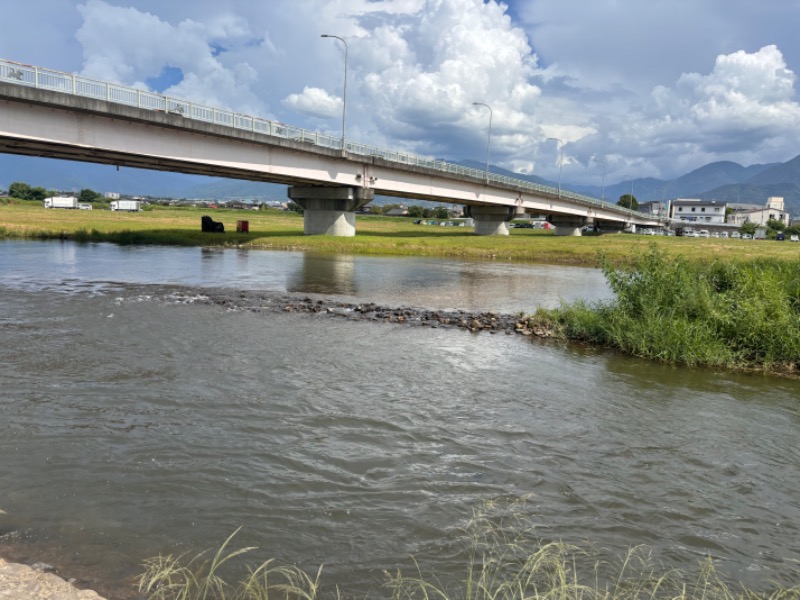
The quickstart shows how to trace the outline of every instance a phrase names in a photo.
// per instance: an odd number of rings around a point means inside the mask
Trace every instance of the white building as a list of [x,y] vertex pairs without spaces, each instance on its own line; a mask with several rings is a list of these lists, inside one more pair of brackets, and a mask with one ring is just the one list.
[[766,227],[769,220],[774,220],[781,221],[787,226],[789,225],[790,217],[789,213],[785,211],[784,197],[769,197],[765,206],[760,208],[746,209],[735,209],[729,220],[729,222],[739,226],[747,222],[753,223],[759,226]]
[[700,224],[725,224],[726,203],[714,200],[686,199],[676,199],[671,203],[670,218],[682,221]]
[[646,202],[641,202],[640,201],[638,211],[650,215],[661,215],[666,213],[667,203],[659,201],[648,201]]

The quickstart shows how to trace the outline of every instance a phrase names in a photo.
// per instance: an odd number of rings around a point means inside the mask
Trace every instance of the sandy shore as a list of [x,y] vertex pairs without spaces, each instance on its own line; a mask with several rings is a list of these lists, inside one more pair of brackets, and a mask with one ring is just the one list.
[[38,562],[32,566],[7,562],[0,557],[0,600],[106,600],[95,592],[90,590],[80,590],[71,583],[52,573],[52,567]]

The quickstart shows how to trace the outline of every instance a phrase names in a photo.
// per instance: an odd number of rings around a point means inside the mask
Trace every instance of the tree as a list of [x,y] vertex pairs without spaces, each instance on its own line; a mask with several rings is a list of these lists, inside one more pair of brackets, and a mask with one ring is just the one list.
[[739,229],[739,233],[743,235],[745,234],[754,235],[756,228],[756,224],[748,221],[742,224]]
[[28,184],[21,182],[13,182],[9,187],[8,193],[10,197],[25,200],[29,199],[31,188]]
[[49,193],[45,188],[38,186],[30,189],[28,200],[43,201],[47,196],[54,194],[51,192]]
[[40,186],[32,187],[25,183],[21,182],[14,182],[9,187],[8,193],[10,197],[16,198],[22,200],[30,200],[41,201],[50,196],[55,195],[55,192],[49,191]]
[[787,235],[799,235],[800,237],[800,226],[796,225],[792,225],[794,226],[787,227],[783,232]]
[[768,229],[776,231],[782,231],[787,227],[783,221],[775,219],[769,219],[767,223]]
[[449,215],[447,208],[448,207],[440,206],[434,209],[434,218],[439,219],[448,219]]
[[639,206],[637,199],[633,195],[629,194],[625,194],[620,197],[617,205],[634,210],[638,210]]
[[86,188],[80,191],[78,198],[79,202],[86,203],[91,203],[100,200],[102,197],[102,195],[90,189]]
[[408,207],[408,216],[412,218],[420,218],[424,217],[424,207],[417,205],[413,205]]

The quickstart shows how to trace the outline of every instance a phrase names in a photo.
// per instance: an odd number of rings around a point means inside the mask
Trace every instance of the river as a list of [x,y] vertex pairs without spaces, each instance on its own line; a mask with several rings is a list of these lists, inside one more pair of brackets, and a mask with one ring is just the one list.
[[[513,505],[539,539],[595,546],[616,557],[632,545],[646,544],[667,567],[689,569],[709,553],[728,577],[758,589],[797,584],[800,530],[800,383],[792,380],[660,365],[601,350],[517,336],[369,322],[236,306],[237,292],[259,290],[266,300],[296,296],[413,307],[518,312],[577,298],[596,300],[610,297],[601,273],[593,269],[463,262],[437,259],[314,256],[304,253],[40,242],[0,241],[0,508],[0,545],[20,556],[47,559],[87,580],[122,590],[147,556],[210,549],[241,526],[236,543],[260,546],[253,559],[274,558],[312,570],[324,563],[323,579],[347,595],[385,595],[383,570],[414,569],[410,556],[441,578],[464,569],[464,526],[477,510]],[[211,291],[231,295],[229,304],[205,302]]]

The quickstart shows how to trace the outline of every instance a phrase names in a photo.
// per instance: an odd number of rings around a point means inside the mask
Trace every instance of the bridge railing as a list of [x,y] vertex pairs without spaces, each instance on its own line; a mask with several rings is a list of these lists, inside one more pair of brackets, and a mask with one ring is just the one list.
[[[186,118],[240,129],[327,148],[343,148],[342,138],[244,114],[202,105],[148,91],[91,79],[76,75],[0,59],[0,80],[17,84],[97,99],[138,108],[180,115]],[[388,161],[483,179],[490,183],[512,185],[527,190],[560,197],[585,205],[612,210],[618,213],[643,218],[642,213],[615,205],[592,197],[523,180],[451,163],[416,154],[378,147],[346,140],[343,147],[347,152],[360,155],[379,157]]]

